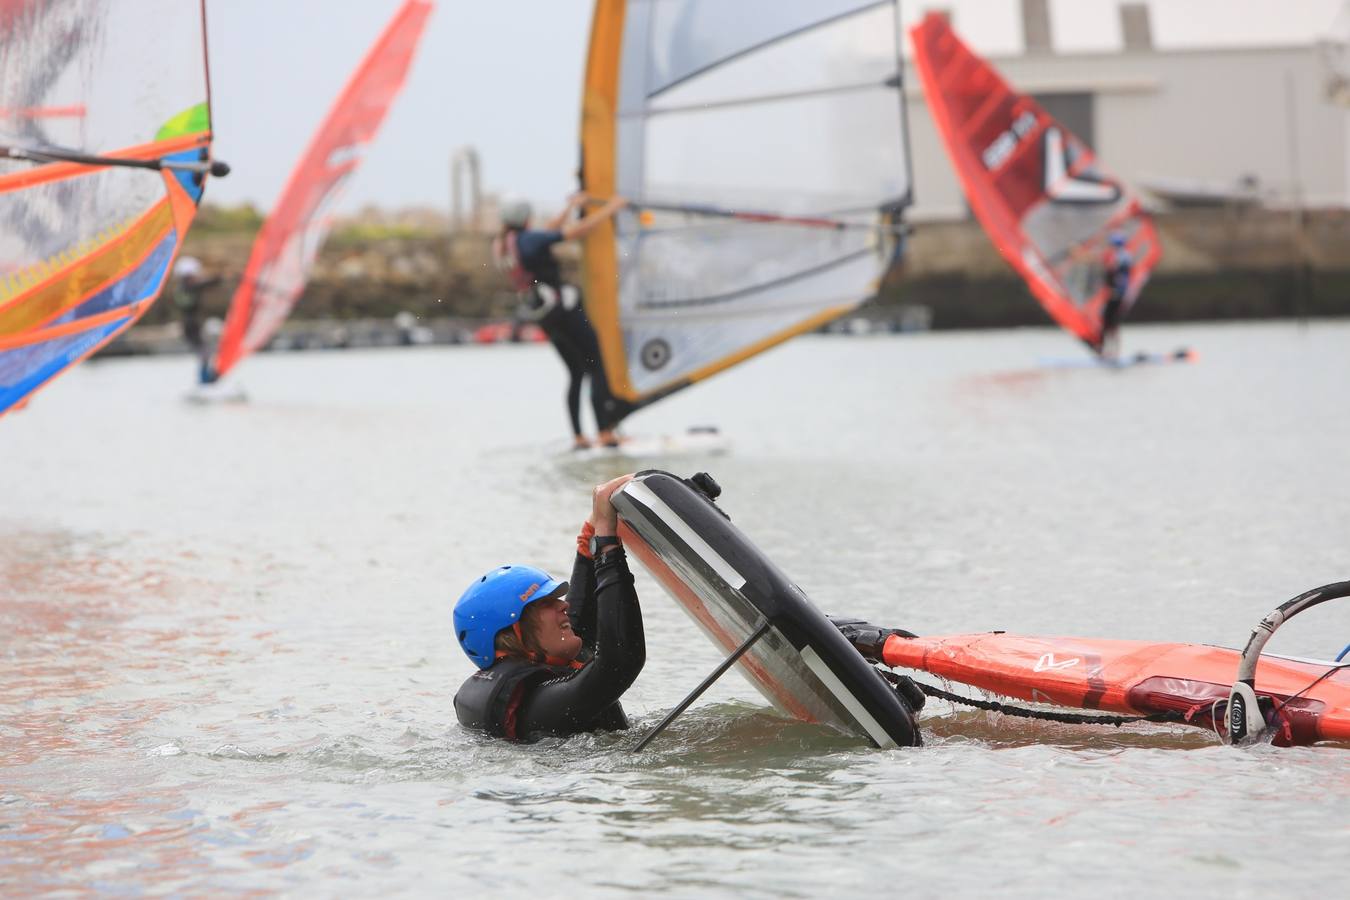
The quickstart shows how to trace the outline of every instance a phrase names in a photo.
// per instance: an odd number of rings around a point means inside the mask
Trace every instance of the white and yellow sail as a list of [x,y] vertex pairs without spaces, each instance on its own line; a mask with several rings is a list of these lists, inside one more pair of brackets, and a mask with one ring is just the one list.
[[895,0],[597,0],[585,81],[582,123],[582,182],[591,197],[627,196],[634,205],[586,237],[582,273],[587,311],[595,325],[612,391],[632,406],[641,406],[845,313],[871,297],[895,255],[896,222],[912,193],[901,78],[899,11]]

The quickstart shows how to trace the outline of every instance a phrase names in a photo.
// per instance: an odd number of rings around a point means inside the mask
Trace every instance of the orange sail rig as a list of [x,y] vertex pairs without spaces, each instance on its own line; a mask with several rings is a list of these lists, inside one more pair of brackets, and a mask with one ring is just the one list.
[[1184,722],[1221,731],[1243,729],[1243,723],[1234,724],[1234,714],[1245,713],[1239,694],[1246,694],[1261,711],[1252,732],[1268,728],[1276,745],[1297,745],[1323,741],[1350,742],[1350,661],[1321,661],[1262,653],[1265,643],[1278,627],[1302,609],[1350,595],[1350,581],[1311,590],[1287,602],[1260,623],[1243,651],[1206,645],[1068,637],[1039,637],[997,632],[921,637],[891,635],[884,644],[881,661],[891,667],[917,670],[995,694],[1041,704],[1138,716],[1175,714]]
[[223,175],[229,168],[210,159],[211,129],[204,4],[180,0],[32,2],[0,3],[0,46],[16,52],[0,52],[0,415],[25,404],[34,392],[129,328],[157,299],[195,213],[208,175]]
[[1048,314],[1065,329],[1096,348],[1103,339],[1103,312],[1111,293],[1105,277],[1109,238],[1119,232],[1133,263],[1121,315],[1132,305],[1162,254],[1156,229],[1127,185],[1101,170],[1092,151],[1032,98],[1015,90],[956,36],[945,17],[932,13],[910,31],[916,68],[923,85],[925,98],[971,207],[1003,258],[1017,270]]
[[215,377],[221,377],[251,353],[265,346],[283,323],[300,296],[331,223],[328,213],[359,163],[403,85],[433,5],[429,0],[407,0],[395,15],[342,90],[290,176],[277,203],[255,241],[241,284],[233,296],[215,361]]

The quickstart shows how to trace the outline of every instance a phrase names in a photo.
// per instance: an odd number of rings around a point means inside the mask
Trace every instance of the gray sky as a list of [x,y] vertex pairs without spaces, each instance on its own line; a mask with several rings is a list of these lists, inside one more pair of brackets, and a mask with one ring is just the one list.
[[[482,157],[484,190],[523,194],[548,209],[575,188],[581,82],[592,0],[440,0],[431,18],[410,77],[339,208],[347,212],[371,203],[385,207],[430,206],[449,210],[449,155],[459,145],[474,144]],[[250,202],[269,209],[315,128],[368,47],[401,4],[398,0],[218,0],[208,3],[216,154],[235,168],[230,177],[211,181],[207,199],[217,203]],[[1156,44],[1161,48],[1231,44],[1300,43],[1329,32],[1344,0],[1149,0]],[[957,29],[978,52],[997,55],[1021,52],[1019,0],[932,0],[901,3],[906,23],[916,22],[929,7],[952,9]],[[1057,47],[1065,52],[1114,50],[1121,46],[1116,0],[1051,0],[1052,30]]]

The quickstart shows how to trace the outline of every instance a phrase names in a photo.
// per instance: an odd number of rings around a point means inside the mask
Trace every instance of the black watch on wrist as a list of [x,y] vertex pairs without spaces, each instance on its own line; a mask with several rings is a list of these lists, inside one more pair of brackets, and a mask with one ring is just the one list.
[[617,536],[611,535],[599,536],[601,535],[591,535],[588,546],[593,562],[599,562],[603,551],[608,548],[621,546],[620,540]]

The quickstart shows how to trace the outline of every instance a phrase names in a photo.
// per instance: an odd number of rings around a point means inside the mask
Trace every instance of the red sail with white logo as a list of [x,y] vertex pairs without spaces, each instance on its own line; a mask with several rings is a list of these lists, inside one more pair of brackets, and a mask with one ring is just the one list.
[[931,13],[910,32],[914,47],[914,58],[928,104],[973,211],[1005,259],[1019,272],[1043,307],[1062,327],[1094,347],[1101,342],[1103,310],[1111,294],[1106,278],[1110,237],[1119,231],[1133,264],[1121,314],[1129,309],[1161,255],[1156,228],[1128,187],[1100,169],[1091,150],[1033,99],[1012,89],[988,63],[977,56],[955,35],[945,17]]
[[290,177],[275,208],[265,222],[255,242],[241,283],[232,300],[215,363],[217,377],[226,373],[244,357],[266,345],[289,314],[304,287],[318,251],[332,224],[328,212],[358,164],[403,84],[433,5],[425,0],[408,0],[392,19],[342,91]]

